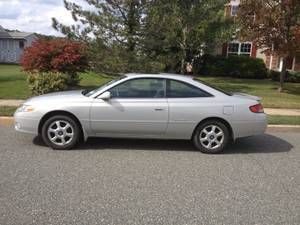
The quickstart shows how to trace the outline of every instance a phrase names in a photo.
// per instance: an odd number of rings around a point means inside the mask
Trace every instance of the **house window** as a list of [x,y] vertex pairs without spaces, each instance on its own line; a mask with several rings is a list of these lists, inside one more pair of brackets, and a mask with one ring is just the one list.
[[276,65],[278,70],[281,70],[282,64],[282,59],[283,58],[279,57],[277,59],[277,65]]
[[239,43],[229,43],[228,50],[228,54],[234,55],[238,55],[239,51]]
[[250,54],[251,52],[251,43],[241,43],[241,45],[240,50],[241,54]]
[[231,16],[237,16],[238,10],[238,5],[232,5],[231,8]]
[[[294,68],[294,62],[295,64],[294,59],[295,61],[294,57],[288,56],[286,59],[286,69],[289,70],[293,70]],[[283,63],[283,59],[282,57],[278,57],[277,66],[278,70],[281,71],[282,69]]]
[[237,42],[231,42],[233,43],[229,43],[228,48],[228,55],[239,55],[250,56],[251,54],[252,44],[248,42],[241,42],[243,43]]
[[25,45],[24,42],[25,41],[19,41],[19,48],[22,49],[23,49]]
[[286,60],[286,68],[289,70],[293,70],[294,58],[295,57],[288,56]]

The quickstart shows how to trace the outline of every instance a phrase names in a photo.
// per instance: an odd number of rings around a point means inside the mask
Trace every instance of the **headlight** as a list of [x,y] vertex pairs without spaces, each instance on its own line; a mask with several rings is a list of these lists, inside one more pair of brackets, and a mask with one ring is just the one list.
[[23,105],[17,109],[17,112],[33,112],[35,109],[33,106],[29,105]]

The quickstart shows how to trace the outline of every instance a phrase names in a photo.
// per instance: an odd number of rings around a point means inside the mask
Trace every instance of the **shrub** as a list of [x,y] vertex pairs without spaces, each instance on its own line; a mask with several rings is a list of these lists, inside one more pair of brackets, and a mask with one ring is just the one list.
[[[285,82],[298,83],[300,83],[300,72],[291,72],[287,71],[286,73]],[[280,79],[280,72],[271,70],[268,75],[270,79],[272,79],[274,81],[279,81]]]
[[27,82],[28,80],[30,91],[31,89],[32,94],[37,95],[45,94],[51,92],[57,91],[64,90],[67,88],[67,75],[57,72],[34,72],[36,73],[31,73],[28,75]]
[[25,49],[21,60],[21,64],[24,71],[32,73],[39,72],[57,72],[64,73],[68,75],[68,84],[73,85],[77,84],[79,80],[78,76],[78,72],[84,72],[88,67],[88,62],[86,54],[86,47],[82,43],[61,38],[54,39],[39,39],[32,44],[32,46]]
[[253,58],[242,56],[231,56],[227,58],[220,56],[204,55],[203,57],[198,59],[194,64],[195,71],[193,72],[196,74],[208,75],[219,76],[229,76],[237,78],[263,79],[267,77],[267,69],[262,59]]

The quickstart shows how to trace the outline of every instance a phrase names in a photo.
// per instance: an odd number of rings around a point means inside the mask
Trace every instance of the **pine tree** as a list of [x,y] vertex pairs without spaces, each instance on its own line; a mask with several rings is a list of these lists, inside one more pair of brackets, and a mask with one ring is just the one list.
[[89,42],[91,47],[91,53],[96,55],[91,56],[103,61],[102,65],[113,71],[119,71],[118,65],[124,70],[124,64],[131,64],[135,59],[138,49],[140,38],[140,31],[146,0],[84,0],[90,6],[86,9],[75,3],[70,1],[64,0],[65,8],[70,11],[76,24],[77,25],[67,26],[60,23],[54,17],[52,24],[54,28],[64,34],[68,37],[73,39],[77,39]]

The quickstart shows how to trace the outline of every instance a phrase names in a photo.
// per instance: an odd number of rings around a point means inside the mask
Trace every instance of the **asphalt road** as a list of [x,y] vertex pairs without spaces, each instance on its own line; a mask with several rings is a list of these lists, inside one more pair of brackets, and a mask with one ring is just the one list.
[[0,225],[19,224],[115,224],[125,225],[162,224],[160,225],[177,224],[181,225],[188,224],[226,224],[230,225],[239,224],[282,224],[287,225],[300,224],[300,133],[284,132],[275,132],[261,136],[243,139],[228,148],[224,154],[216,155],[206,155],[196,151],[190,143],[185,141],[126,140],[116,139],[92,139],[76,150],[68,151],[54,151],[44,146],[40,140],[29,135],[17,133],[11,128],[0,127]]

